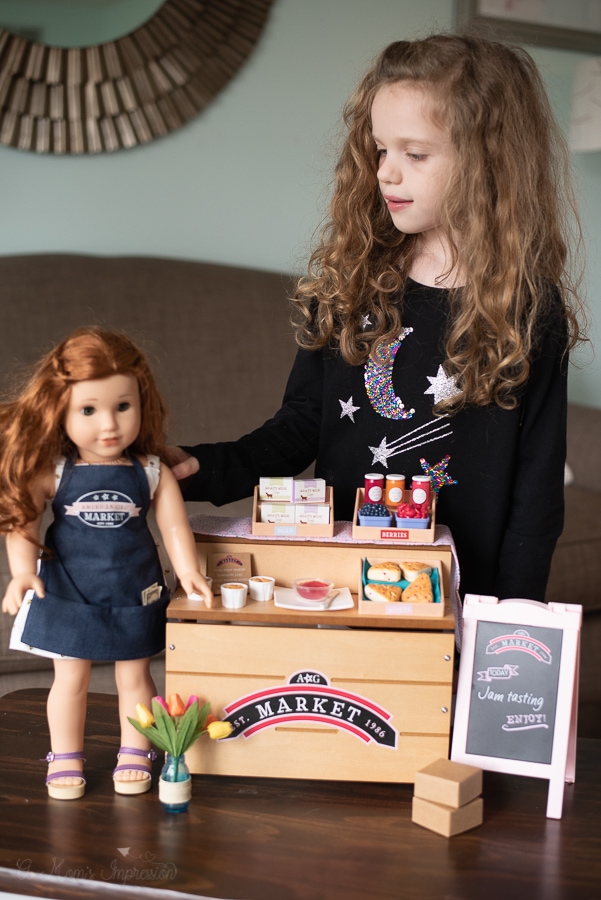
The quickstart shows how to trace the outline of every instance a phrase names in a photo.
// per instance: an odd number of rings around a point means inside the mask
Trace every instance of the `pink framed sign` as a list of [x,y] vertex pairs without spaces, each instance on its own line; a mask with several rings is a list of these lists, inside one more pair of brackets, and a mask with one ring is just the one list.
[[565,783],[575,781],[575,762],[580,634],[582,619],[582,606],[555,603],[547,604],[526,600],[503,600],[483,595],[466,595],[463,612],[464,624],[451,759],[488,770],[549,779],[547,817],[561,819]]

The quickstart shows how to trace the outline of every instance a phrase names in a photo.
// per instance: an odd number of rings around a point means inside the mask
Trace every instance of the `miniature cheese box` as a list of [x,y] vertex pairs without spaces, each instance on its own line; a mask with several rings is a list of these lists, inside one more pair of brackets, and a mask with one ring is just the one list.
[[289,477],[261,477],[259,481],[259,499],[262,501],[284,503],[293,503],[293,478]]
[[296,508],[294,504],[274,503],[260,502],[260,521],[263,523],[293,524],[296,520]]
[[325,503],[326,499],[326,483],[324,479],[295,479],[293,482],[293,498],[295,503]]
[[325,525],[330,525],[330,515],[331,511],[329,505],[325,504],[296,504],[295,511],[295,521],[299,524],[312,525],[310,524]]

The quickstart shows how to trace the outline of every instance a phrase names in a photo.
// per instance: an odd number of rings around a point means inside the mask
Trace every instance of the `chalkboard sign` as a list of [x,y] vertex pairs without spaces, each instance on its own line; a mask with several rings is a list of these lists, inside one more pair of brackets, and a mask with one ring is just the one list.
[[561,818],[564,781],[574,781],[579,645],[582,607],[568,604],[546,604],[523,600],[498,601],[496,598],[467,594],[464,606],[464,630],[451,759],[488,769],[548,778],[550,782],[547,816]]

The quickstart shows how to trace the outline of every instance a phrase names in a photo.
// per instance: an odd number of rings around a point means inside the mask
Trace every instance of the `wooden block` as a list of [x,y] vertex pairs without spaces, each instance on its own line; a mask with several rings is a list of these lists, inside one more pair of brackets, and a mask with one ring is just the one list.
[[415,774],[415,796],[430,801],[453,808],[461,807],[480,795],[482,791],[482,770],[472,766],[455,762],[443,758],[434,761]]
[[483,818],[483,803],[482,798],[478,797],[465,805],[457,808],[447,806],[429,801],[414,795],[412,806],[412,821],[423,827],[447,837],[453,836],[482,824]]

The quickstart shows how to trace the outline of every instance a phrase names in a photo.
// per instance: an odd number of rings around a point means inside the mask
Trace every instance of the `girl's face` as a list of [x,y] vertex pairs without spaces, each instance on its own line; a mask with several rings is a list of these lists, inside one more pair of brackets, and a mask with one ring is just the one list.
[[108,462],[118,459],[138,436],[141,424],[141,408],[138,381],[133,375],[113,375],[106,378],[76,382],[71,389],[71,394],[64,421],[65,431],[77,448],[81,459],[88,463]]
[[439,238],[438,232],[441,221],[441,203],[455,165],[456,156],[448,131],[435,123],[430,113],[431,102],[425,89],[403,82],[379,88],[372,105],[372,132],[379,158],[378,181],[393,222],[397,229],[407,234],[422,234],[426,243]]

